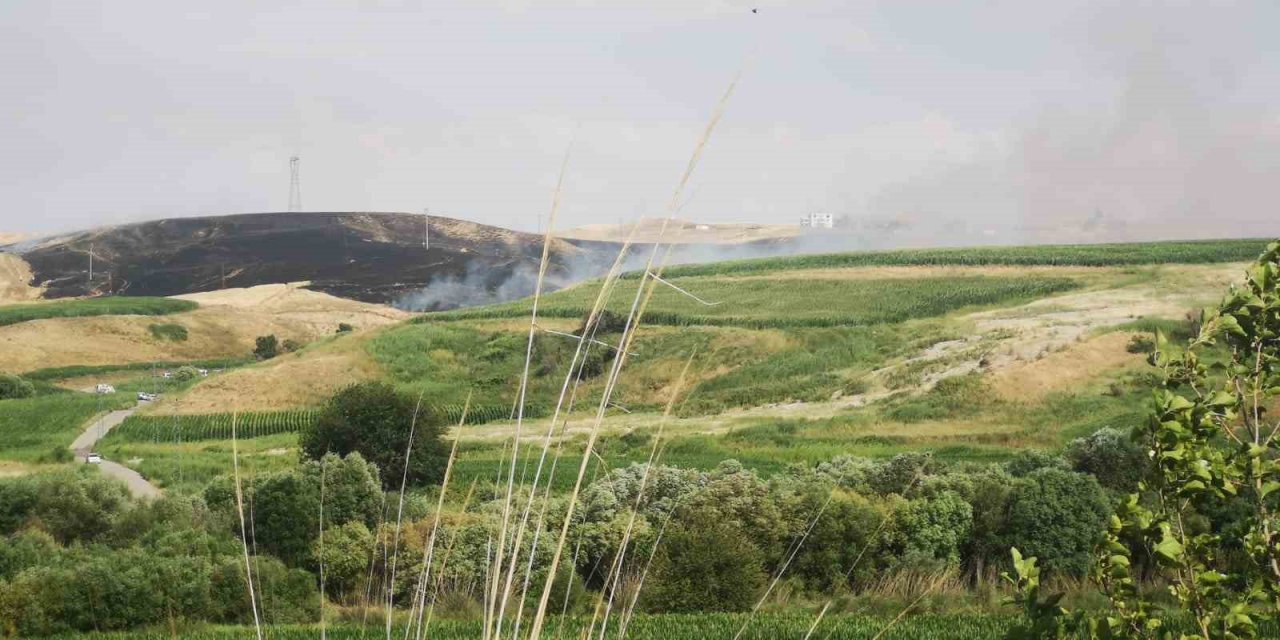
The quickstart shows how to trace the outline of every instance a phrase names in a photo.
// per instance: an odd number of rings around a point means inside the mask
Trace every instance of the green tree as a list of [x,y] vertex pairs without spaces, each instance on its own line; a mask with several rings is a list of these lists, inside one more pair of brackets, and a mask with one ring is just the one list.
[[1042,570],[1078,576],[1086,575],[1090,566],[1092,550],[1099,541],[1101,532],[1110,513],[1107,497],[1095,479],[1086,475],[1054,468],[1042,468],[1032,473],[1015,485],[1009,499],[1007,528],[1004,533],[1009,544],[1040,559]]
[[951,491],[946,491],[932,497],[906,501],[897,509],[893,519],[893,526],[885,531],[886,547],[896,556],[898,564],[903,567],[928,569],[943,566],[951,566],[959,564],[961,544],[969,537],[973,519],[972,508],[961,496]]
[[382,382],[365,382],[346,387],[331,398],[311,425],[302,431],[299,442],[302,453],[306,458],[317,459],[330,452],[345,455],[356,452],[380,469],[383,487],[397,490],[404,478],[410,487],[436,483],[441,480],[448,456],[448,448],[440,441],[445,422],[438,414]]
[[188,365],[184,365],[173,372],[173,380],[180,382],[186,382],[196,379],[199,375],[198,370],[194,367]]
[[256,337],[253,354],[257,359],[262,360],[270,359],[279,355],[280,349],[279,339],[273,334],[269,335]]
[[[1163,333],[1156,332],[1156,351],[1149,359],[1162,372],[1163,386],[1154,393],[1154,411],[1134,434],[1149,454],[1140,493],[1132,493],[1108,526],[1106,543],[1100,548],[1096,576],[1113,603],[1112,614],[1099,623],[1110,636],[1151,637],[1159,632],[1162,614],[1140,589],[1128,543],[1136,541],[1142,555],[1154,557],[1179,607],[1190,614],[1200,638],[1255,638],[1258,618],[1273,616],[1280,601],[1280,430],[1280,420],[1266,411],[1280,391],[1280,242],[1273,241],[1249,270],[1243,285],[1233,287],[1221,304],[1202,313],[1198,332],[1181,350],[1169,344]],[[1205,514],[1231,515],[1227,518],[1206,519]]]

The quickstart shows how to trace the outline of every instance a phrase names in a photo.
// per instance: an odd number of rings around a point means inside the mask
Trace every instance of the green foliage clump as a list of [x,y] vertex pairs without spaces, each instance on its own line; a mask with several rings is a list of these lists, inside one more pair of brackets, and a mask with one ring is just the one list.
[[184,366],[177,369],[173,372],[173,379],[178,382],[189,382],[199,377],[199,372],[195,367],[189,366]]
[[687,512],[668,532],[656,558],[643,595],[644,605],[648,610],[662,612],[723,611],[747,611],[754,605],[765,583],[766,577],[762,569],[763,556],[738,523],[699,512]]
[[[381,494],[377,468],[356,453],[341,457],[331,453],[318,460],[309,462],[300,469],[276,473],[254,478],[245,491],[245,499],[253,504],[255,539],[260,549],[278,557],[290,566],[308,566],[312,565],[319,528],[320,501],[323,482],[326,527],[338,528],[357,521],[369,529],[377,525],[381,502]],[[203,498],[215,512],[231,514],[236,507],[233,486],[225,479],[208,485]],[[227,516],[233,531],[238,530],[238,521]]]
[[1046,571],[1076,576],[1085,576],[1091,565],[1091,554],[1100,537],[1100,533],[1111,511],[1106,494],[1092,477],[1054,468],[1043,468],[1029,474],[1023,482],[1018,483],[1010,497],[1007,536],[1009,544],[1037,557]]
[[347,323],[339,323],[336,332],[338,334],[353,332],[356,328],[352,325]]
[[381,470],[383,485],[389,489],[398,489],[403,481],[409,486],[421,486],[441,481],[449,452],[440,440],[445,424],[437,413],[383,382],[366,382],[350,386],[336,393],[320,411],[315,420],[302,431],[298,440],[303,456],[316,460],[328,453],[343,455],[357,452]]
[[151,324],[148,328],[153,337],[158,340],[162,340],[176,342],[182,342],[187,340],[189,336],[188,330],[185,326],[174,323],[161,323],[159,324]]
[[280,352],[280,344],[278,338],[273,334],[269,335],[259,336],[255,339],[255,347],[252,354],[259,360],[266,360],[276,357]]
[[1134,433],[1148,453],[1143,483],[1122,505],[1107,527],[1105,544],[1099,550],[1096,577],[1112,601],[1111,615],[1099,622],[1110,637],[1147,637],[1161,627],[1165,613],[1144,591],[1134,567],[1136,558],[1150,557],[1176,603],[1194,621],[1196,638],[1250,638],[1259,635],[1258,621],[1275,616],[1275,603],[1280,601],[1280,440],[1280,423],[1270,412],[1280,387],[1280,242],[1273,242],[1248,270],[1244,284],[1233,287],[1220,305],[1204,310],[1196,334],[1182,349],[1172,348],[1161,331],[1156,334],[1156,348],[1149,361],[1161,371],[1163,386],[1154,394],[1152,414]]
[[1088,436],[1072,440],[1065,449],[1065,456],[1074,470],[1093,476],[1104,488],[1120,492],[1130,492],[1136,489],[1147,460],[1146,451],[1124,432],[1113,428],[1104,428]]
[[36,392],[35,386],[29,381],[19,376],[12,374],[0,373],[0,400],[29,398],[34,396]]

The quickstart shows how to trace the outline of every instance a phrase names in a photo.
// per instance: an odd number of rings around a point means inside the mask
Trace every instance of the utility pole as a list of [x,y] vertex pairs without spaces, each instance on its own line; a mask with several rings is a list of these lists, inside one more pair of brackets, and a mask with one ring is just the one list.
[[423,208],[424,224],[424,249],[429,249],[429,218],[430,208]]
[[290,167],[291,177],[288,212],[300,212],[302,208],[300,189],[300,157],[295,155],[290,158]]

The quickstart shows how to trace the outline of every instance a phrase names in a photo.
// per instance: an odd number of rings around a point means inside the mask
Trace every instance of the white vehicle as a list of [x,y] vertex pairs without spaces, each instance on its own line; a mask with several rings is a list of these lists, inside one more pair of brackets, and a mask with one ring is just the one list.
[[140,401],[153,401],[156,399],[157,395],[153,393],[143,392],[139,392],[137,395],[137,399]]
[[95,386],[95,392],[99,394],[112,394],[116,392],[115,388],[111,384],[100,383]]
[[163,374],[163,378],[166,379],[172,379],[173,375],[173,373],[169,371],[165,371]]
[[198,374],[203,377],[207,377],[209,375],[209,371],[208,369],[200,368],[202,369],[197,369]]
[[86,463],[91,464],[100,464],[102,461],[102,457],[97,452],[91,452],[86,457]]

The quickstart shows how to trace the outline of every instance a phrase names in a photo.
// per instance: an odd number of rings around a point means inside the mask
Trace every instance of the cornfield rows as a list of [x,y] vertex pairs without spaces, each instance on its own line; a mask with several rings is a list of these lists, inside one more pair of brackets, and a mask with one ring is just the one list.
[[[656,289],[644,319],[646,323],[675,326],[732,326],[759,329],[874,325],[942,315],[958,309],[1035,299],[1074,289],[1080,284],[1071,278],[975,276],[878,279],[722,278],[698,276],[674,279],[676,285],[714,303],[706,305],[663,286]],[[538,312],[544,317],[585,318],[596,294],[592,287],[577,287],[545,296]],[[419,321],[526,316],[529,312],[529,302],[520,302],[428,315]],[[625,314],[639,280],[632,280],[621,283],[608,308],[615,313]]]
[[[150,415],[132,415],[108,434],[113,440],[128,442],[183,442],[203,440],[230,440],[233,415],[229,413],[162,416]],[[236,419],[236,437],[250,438],[297,432],[311,425],[319,414],[317,410],[305,410],[239,413]],[[511,405],[472,405],[467,412],[466,425],[476,425],[512,418]],[[464,405],[442,405],[434,408],[447,422],[456,424],[462,417]],[[549,414],[544,407],[533,405],[526,407],[525,418],[541,418]]]
[[[231,439],[232,434],[232,413],[160,416],[131,416],[109,434],[110,438],[133,442],[158,442]],[[315,420],[316,412],[312,410],[297,410],[293,411],[258,412],[240,413],[236,419],[236,434],[240,439],[296,432],[311,424]]]
[[989,265],[1040,266],[1114,266],[1160,264],[1200,264],[1250,261],[1256,259],[1269,242],[1266,238],[1233,240],[1186,241],[1084,245],[1056,245],[905,250],[813,255],[720,262],[702,265],[675,266],[665,271],[669,277],[685,277],[703,275],[730,275],[804,269],[876,266],[984,266]]

